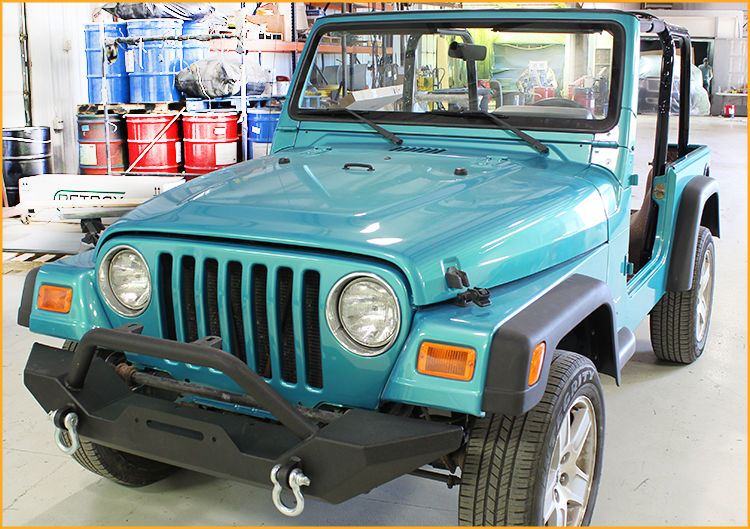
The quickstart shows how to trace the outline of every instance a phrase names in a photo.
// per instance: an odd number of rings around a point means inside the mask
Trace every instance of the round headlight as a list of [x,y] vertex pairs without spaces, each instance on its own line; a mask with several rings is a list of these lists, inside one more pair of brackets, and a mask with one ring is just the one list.
[[346,349],[359,355],[372,356],[382,353],[390,347],[396,339],[400,326],[400,309],[397,297],[389,285],[380,278],[372,274],[359,273],[345,277],[335,285],[328,297],[326,312],[328,324],[333,333]]
[[100,266],[98,273],[98,283],[106,301],[115,311],[125,316],[136,316],[142,313],[149,304],[151,297],[151,283],[149,269],[143,257],[135,250],[126,246],[120,246],[108,251]]

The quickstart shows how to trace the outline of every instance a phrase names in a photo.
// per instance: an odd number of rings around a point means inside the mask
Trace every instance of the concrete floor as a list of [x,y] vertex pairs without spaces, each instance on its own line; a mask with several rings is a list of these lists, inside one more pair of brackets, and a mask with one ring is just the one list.
[[[714,309],[706,352],[693,366],[675,366],[657,361],[652,353],[646,324],[637,328],[637,352],[624,369],[622,386],[618,388],[609,377],[603,377],[607,416],[603,475],[593,521],[593,525],[747,525],[747,124],[745,119],[695,118],[692,125],[692,142],[709,144],[713,154],[711,175],[721,181],[722,239],[716,240],[717,272]],[[22,370],[33,341],[57,345],[61,341],[32,334],[14,323],[25,273],[10,273],[3,276],[3,525],[180,525],[203,526],[272,525],[456,525],[458,489],[407,475],[337,507],[310,500],[302,516],[288,519],[275,510],[268,490],[184,471],[154,485],[138,489],[124,488],[90,473],[55,448],[52,425],[22,383]],[[639,122],[638,138],[651,149],[653,118],[646,117]],[[16,221],[6,220],[4,226],[6,241],[29,233]],[[76,226],[49,225],[41,229],[76,232]]]

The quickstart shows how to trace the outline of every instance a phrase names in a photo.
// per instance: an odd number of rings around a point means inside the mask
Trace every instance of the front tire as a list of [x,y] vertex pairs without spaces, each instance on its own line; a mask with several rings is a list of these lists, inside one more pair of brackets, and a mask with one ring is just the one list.
[[[120,484],[134,487],[145,486],[165,478],[175,470],[173,466],[100,445],[92,442],[81,440],[79,449],[72,456],[81,466],[94,473]],[[69,341],[64,342],[62,348],[66,350],[75,351],[79,342]],[[63,432],[63,444],[71,446],[67,432]]]
[[[145,486],[161,480],[169,475],[174,471],[175,467],[128,453],[113,449],[91,442],[80,440],[80,447],[72,456],[81,466],[94,473],[120,484],[133,487]],[[63,443],[67,446],[71,445],[66,431],[63,435]]]
[[476,420],[467,445],[459,499],[459,525],[505,525],[526,526],[589,525],[592,515],[600,479],[604,437],[604,414],[603,395],[597,371],[589,359],[574,353],[558,352],[553,359],[543,399],[524,416],[487,415]]
[[653,350],[656,357],[662,360],[686,364],[692,363],[700,357],[706,345],[712,307],[715,273],[715,249],[711,232],[702,226],[699,231],[694,268],[693,282],[689,291],[683,292],[666,292],[650,313],[650,331]]

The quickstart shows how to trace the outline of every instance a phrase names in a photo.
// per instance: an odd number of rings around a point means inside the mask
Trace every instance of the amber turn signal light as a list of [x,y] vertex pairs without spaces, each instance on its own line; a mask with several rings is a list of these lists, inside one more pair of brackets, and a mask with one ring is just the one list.
[[68,313],[71,307],[73,290],[69,288],[58,287],[49,285],[42,285],[39,290],[37,305],[39,309],[62,313]]
[[544,359],[546,350],[546,346],[545,342],[541,342],[533,350],[529,372],[528,385],[532,386],[539,381],[544,363]]
[[476,354],[473,349],[435,343],[425,342],[420,345],[417,369],[419,373],[456,380],[467,381],[472,380],[476,361]]

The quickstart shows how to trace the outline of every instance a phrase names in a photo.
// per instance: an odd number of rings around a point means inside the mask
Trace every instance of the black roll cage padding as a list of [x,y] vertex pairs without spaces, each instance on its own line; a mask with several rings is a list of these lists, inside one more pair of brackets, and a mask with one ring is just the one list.
[[300,439],[305,439],[316,433],[318,429],[285,399],[266,383],[264,379],[236,357],[219,349],[198,343],[184,343],[148,336],[141,335],[143,325],[133,323],[113,329],[98,328],[88,331],[79,342],[69,371],[65,380],[66,387],[72,391],[81,390],[98,347],[126,351],[138,354],[216,369],[227,375]]
[[690,38],[687,30],[681,27],[669,24],[646,13],[633,13],[639,18],[641,33],[653,33],[657,35],[662,45],[663,54],[657,118],[657,129],[652,166],[654,171],[654,177],[663,176],[666,172],[668,144],[669,118],[675,47],[675,41],[679,44],[681,51],[681,72],[679,118],[678,157],[688,154],[689,134],[690,100],[690,76],[692,60],[692,50]]

